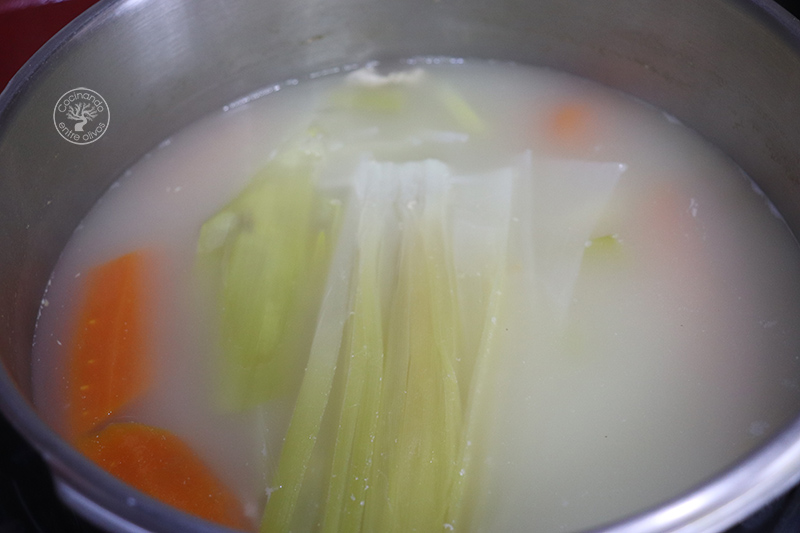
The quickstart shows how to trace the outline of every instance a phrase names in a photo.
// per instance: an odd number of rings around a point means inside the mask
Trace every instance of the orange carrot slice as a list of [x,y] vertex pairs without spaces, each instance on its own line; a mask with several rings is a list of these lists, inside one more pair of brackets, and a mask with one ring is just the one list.
[[548,116],[546,127],[549,139],[557,145],[566,148],[583,148],[591,141],[594,119],[594,113],[588,104],[571,102],[562,105],[557,108]]
[[97,434],[83,437],[76,442],[76,447],[91,460],[116,477],[137,489],[163,502],[204,519],[237,529],[251,529],[245,519],[242,506],[234,494],[218,480],[194,451],[180,438],[165,430],[137,423],[111,423]]
[[96,268],[89,272],[84,298],[72,338],[69,356],[68,422],[70,437],[76,437],[94,429],[142,394],[151,382],[151,367],[147,352],[146,317],[149,304],[151,274],[149,256],[142,252],[133,252],[117,258]]
[[671,291],[673,297],[682,297],[683,306],[692,309],[703,309],[706,302],[716,301],[715,295],[722,289],[719,285],[714,260],[704,239],[701,219],[696,218],[697,205],[689,192],[673,184],[656,185],[649,199],[639,204],[641,227],[647,237],[643,242],[646,252],[645,257],[663,280],[674,280],[674,286],[678,289]]

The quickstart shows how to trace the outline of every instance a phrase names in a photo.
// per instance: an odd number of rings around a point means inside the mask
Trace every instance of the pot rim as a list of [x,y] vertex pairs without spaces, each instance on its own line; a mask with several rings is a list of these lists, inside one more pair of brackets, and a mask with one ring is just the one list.
[[[711,479],[688,490],[682,495],[624,519],[589,530],[594,533],[639,533],[643,531],[678,532],[721,531],[741,521],[800,482],[800,413],[795,420],[779,432],[768,442]],[[55,478],[58,492],[77,511],[97,525],[128,531],[145,531],[142,527],[166,531],[190,530],[205,533],[234,531],[185,513],[141,493],[110,475],[83,457],[44,422],[14,384],[4,365],[0,365],[0,411],[10,422],[37,450],[48,464]],[[0,94],[0,125],[4,121],[19,97],[37,77],[51,58],[97,26],[138,4],[142,0],[101,0],[68,24],[37,51],[12,78]],[[734,4],[749,8],[752,13],[767,22],[774,33],[780,33],[783,40],[800,56],[800,21],[772,0],[728,0]],[[141,513],[135,525],[124,518],[134,507]]]

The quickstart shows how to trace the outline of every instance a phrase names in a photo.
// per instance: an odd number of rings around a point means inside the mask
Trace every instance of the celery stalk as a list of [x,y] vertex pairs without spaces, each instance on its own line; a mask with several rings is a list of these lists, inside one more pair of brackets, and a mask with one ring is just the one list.
[[[401,163],[362,162],[353,190],[360,201],[350,201],[332,269],[339,274],[330,276],[310,359],[287,434],[260,531],[288,532],[297,518],[298,504],[314,449],[330,466],[330,478],[319,516],[321,530],[330,533],[364,531],[433,531],[468,521],[469,493],[481,468],[471,443],[478,441],[490,390],[501,297],[504,283],[510,201],[507,170],[492,178],[503,192],[493,196],[477,215],[474,209],[460,210],[456,217],[485,236],[476,240],[465,233],[453,234],[453,180],[447,167],[436,160]],[[464,353],[461,339],[463,302],[459,302],[457,263],[467,265],[463,257],[472,257],[470,265],[490,278],[488,299],[476,301],[472,314],[483,316],[481,340],[471,365],[470,384],[462,393],[457,360]],[[319,442],[321,424],[326,412],[337,416],[334,443]],[[483,197],[485,179],[468,180],[460,186],[475,189],[462,198]],[[330,405],[334,375],[341,375],[342,397]],[[342,288],[346,270],[350,270],[349,289]],[[352,222],[356,209],[360,211],[358,224]]]
[[[381,245],[387,209],[391,208],[386,194],[374,194],[375,189],[382,190],[381,183],[372,183],[362,213],[358,239],[358,263],[356,267],[354,297],[350,338],[343,351],[346,374],[344,397],[332,461],[331,476],[325,507],[322,532],[356,531],[360,529],[370,474],[378,422],[384,355],[384,347],[381,312]],[[368,176],[380,180],[380,176]]]
[[344,330],[349,315],[348,306],[351,274],[355,257],[356,234],[355,229],[358,223],[358,207],[354,198],[350,198],[347,203],[339,241],[332,258],[316,329],[311,346],[309,358],[287,434],[285,438],[276,473],[273,477],[271,492],[261,523],[260,532],[284,532],[289,530],[303,483],[320,430],[333,383]]
[[[628,166],[620,163],[588,161],[543,159],[535,162],[533,169],[535,177],[532,194],[534,237],[538,245],[535,269],[544,298],[543,302],[551,308],[556,327],[562,328],[566,322],[587,242],[596,230],[596,226],[606,210],[614,188]],[[567,210],[562,206],[571,206]]]
[[485,132],[486,126],[483,121],[475,112],[467,102],[456,90],[449,86],[444,85],[439,88],[438,95],[442,104],[451,115],[458,125],[468,132],[474,134]]
[[620,259],[623,253],[623,248],[622,241],[618,234],[608,234],[602,236],[596,237],[586,241],[583,259],[583,263],[590,261],[600,262],[604,260]]
[[303,350],[298,348],[310,334],[322,284],[337,226],[338,210],[333,199],[322,197],[316,190],[317,157],[290,153],[273,159],[254,179],[249,187],[202,226],[197,249],[197,263],[214,285],[220,311],[220,354],[217,366],[219,404],[226,410],[242,410],[295,389],[304,365]]
[[[478,328],[480,341],[471,366],[462,370],[461,374],[469,379],[464,410],[463,422],[459,436],[455,473],[448,497],[446,519],[447,528],[461,531],[468,530],[471,516],[478,503],[471,500],[470,492],[475,489],[480,472],[478,452],[492,394],[493,370],[496,366],[497,339],[503,323],[502,311],[507,278],[509,249],[508,242],[511,231],[512,192],[515,179],[518,183],[529,177],[523,166],[515,171],[509,168],[497,171],[488,177],[492,188],[491,192],[481,190],[486,184],[486,178],[478,183],[468,184],[468,197],[482,193],[487,200],[480,214],[473,211],[459,213],[457,220],[470,229],[471,242],[462,239],[454,239],[454,245],[478,247],[469,253],[463,250],[457,252],[460,268],[478,272],[488,280],[487,293],[483,299],[486,303],[472,312],[481,312],[482,322]],[[528,243],[520,242],[514,244],[523,247]]]
[[392,114],[400,113],[407,105],[408,95],[402,88],[390,85],[375,87],[369,87],[353,86],[344,88],[333,94],[330,101],[336,108],[353,111]]
[[453,475],[461,417],[460,395],[454,365],[459,327],[453,267],[446,226],[448,168],[434,161],[388,165],[389,173],[393,169],[401,183],[396,209],[399,214],[398,226],[401,230],[399,262],[388,320],[389,326],[380,405],[378,435],[366,498],[361,531],[428,531],[441,529],[445,515],[448,491]]
[[490,393],[491,373],[494,364],[493,357],[496,346],[499,325],[502,318],[501,313],[503,292],[505,288],[506,276],[505,264],[500,264],[492,282],[492,289],[486,313],[486,324],[483,331],[477,359],[473,371],[468,403],[459,447],[455,478],[449,496],[446,522],[452,529],[467,530],[474,504],[469,498],[469,492],[476,482],[478,466],[476,452],[488,405],[487,397]]
[[[456,294],[451,291],[445,292],[432,274],[442,263],[444,258],[424,245],[429,228],[415,228],[410,224],[409,233],[404,252],[405,258],[401,273],[401,285],[406,291],[406,307],[398,309],[408,326],[399,343],[389,345],[389,356],[399,356],[408,361],[407,382],[401,396],[402,410],[392,447],[390,433],[389,440],[393,455],[387,474],[388,484],[388,501],[385,505],[380,531],[438,531],[444,523],[449,488],[454,476],[461,422],[460,393],[454,367],[455,353],[450,342],[440,334],[447,329],[457,331],[456,314],[441,312],[448,306],[442,299],[450,299]],[[401,353],[391,353],[392,348]],[[396,376],[386,376],[393,381]]]

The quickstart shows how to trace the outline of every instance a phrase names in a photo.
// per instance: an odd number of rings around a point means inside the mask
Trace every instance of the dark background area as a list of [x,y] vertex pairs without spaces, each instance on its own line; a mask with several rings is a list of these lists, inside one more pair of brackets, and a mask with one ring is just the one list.
[[[0,533],[97,533],[95,529],[60,503],[53,490],[49,472],[37,453],[20,437],[4,418],[0,415]],[[10,79],[32,54],[65,25],[98,0],[0,0],[0,88],[4,88]],[[731,529],[726,533],[800,533],[800,487],[764,508],[742,523]],[[800,5],[787,1],[780,1],[779,4],[800,18]]]

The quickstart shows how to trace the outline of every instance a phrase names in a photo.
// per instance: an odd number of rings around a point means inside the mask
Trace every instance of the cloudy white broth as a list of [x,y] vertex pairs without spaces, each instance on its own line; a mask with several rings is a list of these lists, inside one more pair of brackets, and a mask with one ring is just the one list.
[[[770,438],[796,415],[800,406],[800,255],[796,241],[769,201],[728,157],[668,114],[606,87],[556,71],[512,65],[454,60],[419,60],[389,67],[373,66],[289,81],[231,105],[167,139],[116,181],[75,231],[54,271],[42,303],[34,347],[35,404],[48,423],[102,466],[149,494],[219,523],[261,531],[576,531],[615,520],[668,500],[719,473]],[[192,495],[163,477],[203,478]],[[181,466],[166,475],[164,457]],[[197,510],[216,505],[218,515]]]

